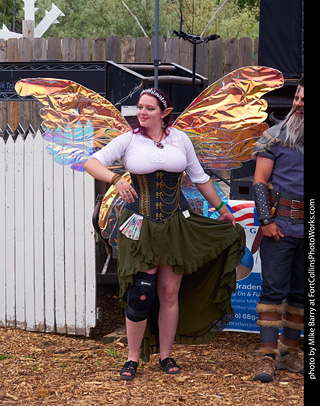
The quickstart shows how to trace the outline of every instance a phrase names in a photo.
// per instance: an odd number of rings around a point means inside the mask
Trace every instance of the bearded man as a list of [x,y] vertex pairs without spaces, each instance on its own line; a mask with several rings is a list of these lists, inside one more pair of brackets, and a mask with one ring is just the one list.
[[[260,381],[269,382],[273,380],[276,369],[287,369],[292,372],[304,374],[303,361],[300,356],[302,352],[297,348],[304,321],[304,238],[304,204],[303,200],[304,192],[304,78],[299,83],[295,94],[292,108],[285,120],[267,130],[257,142],[253,154],[256,158],[256,166],[253,184],[253,194],[263,237],[260,248],[262,279],[262,288],[259,301],[256,309],[259,315],[258,324],[260,328],[260,352],[261,356],[254,374],[255,379]],[[279,330],[283,326],[283,331],[279,338]]]

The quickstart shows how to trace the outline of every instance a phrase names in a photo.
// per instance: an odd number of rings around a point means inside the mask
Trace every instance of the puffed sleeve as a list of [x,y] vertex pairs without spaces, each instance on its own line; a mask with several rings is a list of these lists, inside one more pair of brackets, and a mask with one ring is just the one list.
[[104,147],[98,151],[94,153],[91,157],[96,159],[100,162],[106,167],[110,166],[117,160],[123,160],[126,150],[130,143],[132,138],[132,131],[125,133],[118,136],[112,140]]
[[184,132],[180,132],[185,148],[187,160],[186,172],[193,183],[199,183],[201,184],[206,182],[211,178],[204,171],[198,159],[196,154],[192,143],[190,139]]

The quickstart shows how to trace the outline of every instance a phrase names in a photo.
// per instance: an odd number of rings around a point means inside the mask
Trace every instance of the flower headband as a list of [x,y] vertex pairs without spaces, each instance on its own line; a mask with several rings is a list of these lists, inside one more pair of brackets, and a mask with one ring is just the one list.
[[148,93],[154,96],[163,104],[164,108],[167,108],[167,102],[163,96],[154,89],[152,88],[150,89],[146,89],[141,92],[140,97],[144,94]]

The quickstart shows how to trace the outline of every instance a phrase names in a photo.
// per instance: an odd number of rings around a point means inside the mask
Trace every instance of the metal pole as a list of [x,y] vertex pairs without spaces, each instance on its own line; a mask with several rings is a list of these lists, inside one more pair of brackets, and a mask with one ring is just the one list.
[[196,46],[197,44],[194,40],[193,42],[193,65],[192,82],[192,94],[193,100],[196,96],[196,57]]
[[159,0],[155,0],[155,34],[154,55],[154,87],[157,88],[158,86],[158,67],[160,63],[159,58]]

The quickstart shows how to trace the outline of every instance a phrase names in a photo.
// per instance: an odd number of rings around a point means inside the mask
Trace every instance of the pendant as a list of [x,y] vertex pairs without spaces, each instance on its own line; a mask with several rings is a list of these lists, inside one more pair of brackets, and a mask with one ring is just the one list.
[[164,147],[164,145],[160,142],[155,142],[154,140],[154,144],[158,147],[156,148],[163,149]]

